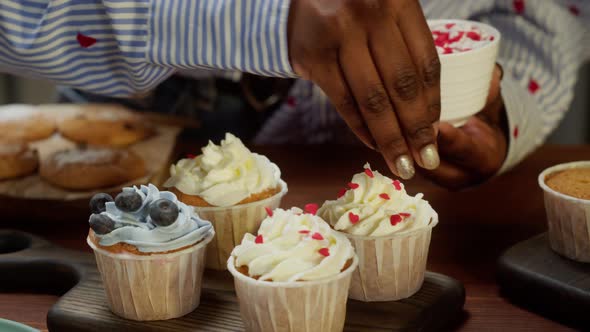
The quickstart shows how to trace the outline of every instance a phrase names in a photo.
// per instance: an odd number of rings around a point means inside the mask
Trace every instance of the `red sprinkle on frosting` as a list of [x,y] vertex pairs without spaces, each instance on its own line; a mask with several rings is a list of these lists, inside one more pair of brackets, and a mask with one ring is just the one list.
[[390,199],[390,197],[387,193],[383,193],[378,196],[383,199],[388,200]]
[[269,207],[265,207],[265,210],[268,216],[272,217],[273,216],[273,212]]
[[359,215],[354,214],[353,212],[349,212],[348,217],[349,215],[349,219],[352,224],[356,224],[359,220],[360,219]]
[[364,171],[364,172],[368,177],[373,178],[374,176],[373,172],[369,169],[367,167]]
[[308,230],[300,230],[299,233],[302,234],[308,234],[311,232]]
[[357,189],[359,186],[359,184],[351,182],[349,182],[348,185],[351,189]]
[[325,238],[319,233],[317,232],[312,235],[312,239],[317,240],[322,240]]
[[468,33],[467,31],[467,37],[475,41],[480,41],[481,39],[481,35],[478,33],[473,31],[469,31]]
[[186,158],[191,159],[193,159],[197,157],[197,155],[192,154],[188,154],[187,153]]
[[323,256],[327,257],[330,256],[329,248],[322,248],[317,252]]
[[318,208],[318,204],[312,203],[308,203],[310,204],[306,204],[304,207],[305,212],[314,215],[316,215]]
[[345,194],[347,190],[346,188],[342,188],[339,192],[338,191],[337,198],[340,198],[345,195]]
[[257,235],[255,239],[255,243],[258,244],[262,244],[264,241],[262,235]]
[[390,216],[390,222],[392,226],[394,226],[401,222],[403,219],[401,215],[397,214]]
[[398,180],[394,180],[392,184],[394,185],[395,189],[399,191],[402,190],[401,182]]
[[399,215],[405,218],[408,217],[412,216],[411,215],[410,213],[399,213]]

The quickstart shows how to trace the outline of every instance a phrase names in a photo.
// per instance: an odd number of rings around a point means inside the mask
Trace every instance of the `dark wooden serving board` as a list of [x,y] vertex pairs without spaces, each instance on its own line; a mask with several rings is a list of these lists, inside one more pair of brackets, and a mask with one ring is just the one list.
[[[150,322],[136,322],[123,319],[112,314],[107,307],[101,280],[92,254],[63,249],[30,234],[14,231],[0,231],[0,291],[28,291],[45,292],[63,295],[48,313],[47,324],[50,331],[175,331],[238,331],[243,330],[231,275],[226,272],[205,271],[205,278],[200,306],[187,316],[174,320]],[[461,283],[444,275],[427,272],[424,285],[420,291],[410,298],[396,302],[366,303],[349,300],[345,331],[437,331],[461,318],[465,295],[464,289]]]
[[590,327],[590,264],[577,262],[559,255],[550,249],[546,232],[509,248],[501,257],[498,266],[498,281],[501,287],[502,294],[517,304],[535,311],[540,314],[574,327],[586,329]]

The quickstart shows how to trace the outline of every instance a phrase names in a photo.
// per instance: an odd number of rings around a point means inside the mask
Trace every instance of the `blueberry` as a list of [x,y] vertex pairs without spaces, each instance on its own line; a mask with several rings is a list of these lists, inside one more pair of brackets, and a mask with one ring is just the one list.
[[150,204],[149,213],[151,218],[154,224],[158,226],[168,226],[174,223],[178,217],[179,213],[178,206],[173,202],[167,199],[160,199]]
[[113,198],[109,194],[103,193],[98,193],[91,198],[90,203],[90,207],[91,213],[96,214],[103,212],[106,210],[105,204],[108,202],[113,202]]
[[107,234],[114,230],[115,226],[115,222],[109,217],[105,215],[101,214],[92,214],[89,220],[90,228],[97,234],[102,235]]
[[127,212],[134,212],[140,209],[143,203],[142,197],[134,191],[124,191],[116,196],[115,200],[115,204],[120,211]]

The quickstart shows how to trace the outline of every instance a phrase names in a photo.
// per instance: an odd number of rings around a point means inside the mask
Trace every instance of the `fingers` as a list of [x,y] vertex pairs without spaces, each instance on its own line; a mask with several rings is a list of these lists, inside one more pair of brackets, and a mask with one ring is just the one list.
[[500,84],[502,77],[503,74],[502,69],[499,65],[496,65],[493,72],[490,87],[489,93],[487,97],[486,104],[487,105],[497,100],[500,93]]
[[351,40],[344,45],[340,52],[340,61],[345,78],[350,87],[361,114],[386,161],[391,170],[403,179],[408,179],[414,176],[415,171],[408,147],[404,138],[386,89],[378,73],[367,47],[367,41],[362,38],[351,36]]

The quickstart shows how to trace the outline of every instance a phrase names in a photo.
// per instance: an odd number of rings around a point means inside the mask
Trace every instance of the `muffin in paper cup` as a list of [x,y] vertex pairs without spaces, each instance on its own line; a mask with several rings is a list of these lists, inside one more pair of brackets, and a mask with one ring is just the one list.
[[280,169],[266,157],[252,152],[236,137],[228,133],[218,146],[211,142],[202,149],[202,154],[198,156],[190,156],[179,161],[170,168],[171,177],[163,184],[177,195],[179,200],[193,207],[200,216],[212,222],[216,231],[216,235],[208,251],[206,268],[225,271],[230,253],[246,233],[255,233],[263,219],[267,216],[267,212],[279,207],[281,200],[288,190],[287,184],[280,178],[281,174]]
[[[581,194],[584,190],[587,194],[590,190],[590,178],[586,178],[587,174],[580,179],[580,174],[568,176],[567,172],[590,169],[590,161],[575,162],[557,165],[544,170],[538,177],[538,182],[543,191],[548,224],[548,234],[550,247],[558,254],[579,262],[590,262],[590,200],[573,196]],[[560,174],[565,174],[565,178],[559,179],[553,178]],[[552,188],[559,186],[560,191]],[[553,184],[554,180],[561,182]],[[576,193],[576,187],[580,190]],[[579,197],[587,197],[582,195]]]
[[352,299],[368,302],[379,301],[394,301],[410,297],[418,291],[423,284],[432,229],[438,222],[438,215],[426,201],[422,199],[423,195],[419,194],[414,197],[407,194],[402,183],[384,176],[366,164],[364,172],[354,175],[347,189],[342,189],[337,200],[326,201],[318,211],[318,215],[328,221],[334,229],[342,233],[351,241],[359,258],[359,268],[353,273],[349,296]]
[[198,307],[200,300],[202,278],[205,265],[206,246],[214,238],[214,230],[209,222],[201,219],[195,214],[192,208],[176,200],[175,194],[168,192],[161,192],[153,185],[124,189],[114,201],[108,194],[97,194],[91,200],[92,214],[89,221],[91,227],[87,240],[88,245],[93,249],[99,271],[101,275],[109,307],[114,314],[127,319],[139,321],[164,320],[184,316]]
[[344,326],[348,293],[352,275],[358,264],[358,259],[349,241],[342,235],[332,230],[326,222],[314,215],[294,208],[287,211],[279,209],[273,211],[273,215],[264,220],[257,235],[246,234],[241,244],[235,248],[227,263],[228,269],[234,277],[235,287],[239,302],[241,316],[247,331],[268,331],[319,332],[342,331]]

